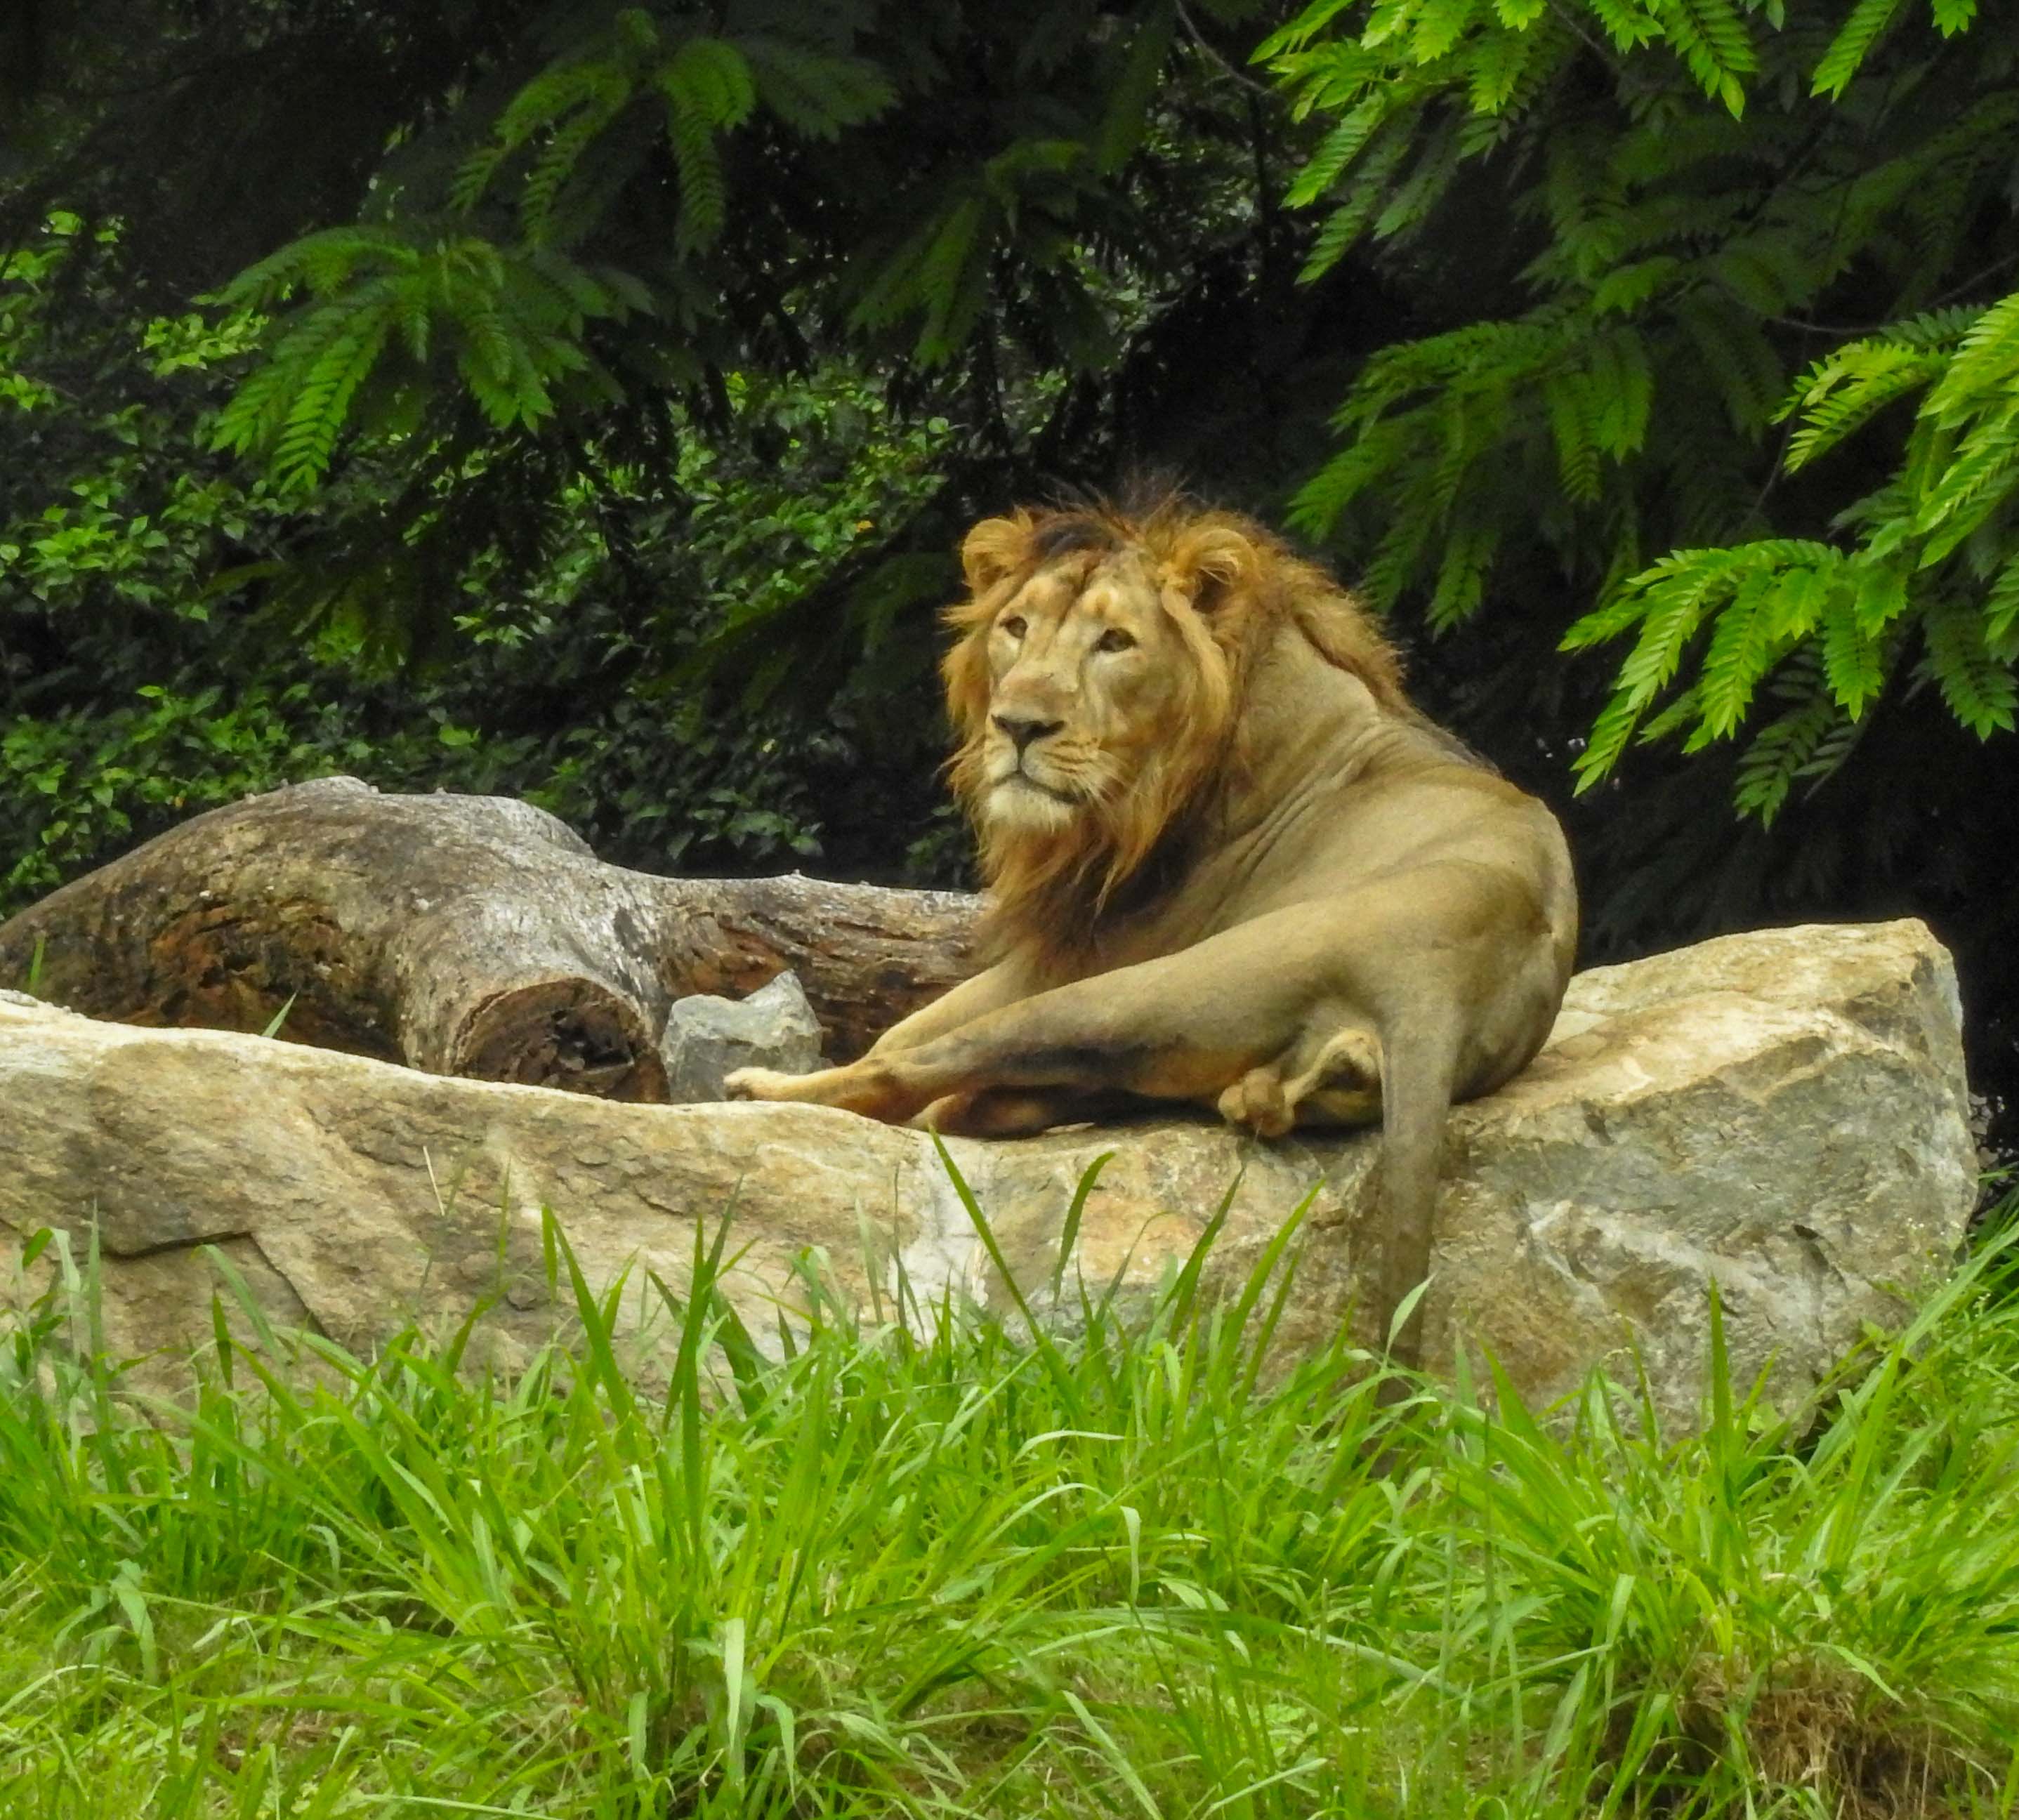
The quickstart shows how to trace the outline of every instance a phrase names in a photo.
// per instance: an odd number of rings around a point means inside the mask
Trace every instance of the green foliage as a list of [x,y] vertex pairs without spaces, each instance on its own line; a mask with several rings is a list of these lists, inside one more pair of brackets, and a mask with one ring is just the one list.
[[[60,219],[0,279],[0,368],[13,382],[1,418],[0,578],[0,915],[191,814],[292,781],[342,770],[393,789],[453,789],[524,795],[575,822],[612,859],[654,868],[763,869],[830,850],[844,866],[865,837],[846,806],[851,782],[926,823],[937,741],[929,698],[894,727],[851,693],[813,710],[756,703],[731,712],[669,679],[710,640],[767,622],[904,518],[937,482],[932,459],[943,422],[898,421],[879,388],[834,367],[792,383],[730,385],[732,436],[681,445],[674,506],[643,463],[599,451],[598,480],[567,488],[532,550],[514,549],[506,522],[466,544],[440,585],[437,661],[363,589],[303,599],[274,585],[309,539],[386,481],[383,470],[311,492],[245,477],[208,451],[214,422],[259,330],[254,316],[154,317],[108,330],[59,291],[75,221]],[[88,369],[94,412],[65,402]],[[941,877],[958,869],[958,856],[936,855]],[[886,826],[875,850],[901,858]]]
[[[1062,0],[1014,20],[956,1],[837,8],[787,5],[576,9],[532,30],[502,13],[484,28],[386,15],[345,40],[386,89],[377,124],[352,120],[357,219],[288,238],[331,206],[295,159],[270,158],[275,219],[296,223],[234,278],[213,273],[206,315],[151,306],[166,236],[217,240],[149,170],[120,174],[120,100],[78,104],[71,132],[114,164],[53,157],[49,194],[111,194],[89,247],[46,248],[30,225],[0,288],[0,390],[61,426],[53,440],[0,415],[0,611],[20,616],[10,672],[34,687],[18,777],[61,778],[63,828],[26,816],[22,891],[158,826],[165,810],[333,764],[384,781],[527,790],[579,821],[613,857],[745,867],[827,845],[832,863],[894,868],[900,803],[923,828],[935,795],[930,615],[951,586],[950,551],[975,488],[1086,448],[1091,375],[1106,368],[1204,250],[1239,245],[1253,221],[1246,114],[1167,0],[1122,12]],[[262,70],[314,66],[332,23],[285,0],[256,31]],[[142,686],[191,707],[176,746],[203,774],[135,782],[151,719]],[[294,133],[255,91],[220,78],[208,96],[248,138]],[[187,39],[235,40],[223,15],[167,21],[169,72],[204,63]],[[958,872],[944,824],[926,832],[938,877]],[[0,220],[44,179],[0,185]],[[81,34],[85,61],[117,53]]]
[[[720,137],[746,124],[759,106],[795,132],[822,138],[874,117],[892,98],[888,84],[871,65],[766,36],[741,43],[687,31],[665,38],[649,12],[634,8],[619,13],[600,45],[557,62],[520,89],[498,117],[491,140],[466,159],[448,190],[455,223],[403,219],[325,230],[290,243],[237,277],[216,299],[223,308],[271,313],[302,299],[275,326],[266,360],[248,378],[215,426],[218,447],[260,456],[281,488],[311,488],[324,479],[361,390],[372,382],[376,408],[358,426],[367,437],[404,439],[417,429],[435,365],[449,366],[495,432],[541,426],[573,392],[578,408],[621,399],[619,381],[584,348],[588,327],[654,307],[640,280],[612,266],[580,263],[564,249],[582,236],[585,194],[615,180],[610,169],[582,168],[608,129],[651,99],[660,104],[677,179],[676,254],[698,255],[721,236],[727,198]],[[486,238],[471,219],[507,168],[519,177],[518,242]]]
[[325,477],[359,390],[375,376],[382,393],[374,428],[397,439],[415,427],[412,375],[390,371],[381,358],[394,345],[422,373],[432,358],[448,358],[494,430],[534,427],[553,414],[556,388],[576,381],[609,395],[615,382],[583,352],[582,335],[592,320],[622,317],[647,301],[640,287],[619,272],[586,270],[549,246],[510,253],[474,236],[419,239],[397,228],[331,229],[292,244],[237,277],[216,299],[227,310],[269,312],[303,291],[313,300],[281,325],[263,361],[217,417],[214,444],[235,453],[261,452],[275,484],[285,491],[311,488]]
[[[1327,127],[1289,194],[1328,212],[1310,267],[1321,271],[1369,237],[1386,258],[1450,259],[1437,237],[1490,199],[1513,221],[1507,266],[1473,281],[1473,292],[1520,305],[1386,348],[1359,375],[1336,419],[1343,446],[1303,491],[1296,510],[1306,529],[1366,540],[1368,586],[1380,604],[1418,598],[1440,630],[1468,619],[1537,546],[1593,607],[1567,633],[1573,650],[1630,636],[1633,644],[1576,767],[1585,786],[1607,775],[1632,741],[1680,735],[1685,752],[1749,734],[1736,776],[1741,807],[1771,820],[1797,779],[1827,774],[1898,676],[1934,685],[1958,720],[1981,738],[2014,727],[2019,642],[1999,581],[2015,554],[2010,500],[2019,463],[2019,295],[1972,303],[2019,255],[2005,183],[2019,141],[2019,67],[2006,38],[1970,27],[1974,7],[1863,0],[1845,16],[1819,5],[1743,8],[1727,0],[1350,7],[1319,0],[1261,48],[1299,110]],[[1753,716],[1768,685],[1788,705],[1762,725]],[[1862,317],[1894,324],[1861,334],[1827,325]]]
[[[1110,1299],[1067,1286],[1070,1334],[1035,1347],[967,1306],[845,1307],[808,1257],[801,1314],[752,1332],[725,1290],[732,1229],[698,1227],[687,1271],[593,1291],[550,1215],[523,1247],[499,1241],[499,1292],[553,1311],[555,1337],[513,1376],[478,1369],[473,1333],[407,1329],[367,1360],[320,1336],[276,1332],[227,1258],[191,1401],[166,1406],[97,1346],[96,1258],[48,1231],[22,1245],[16,1312],[0,1342],[0,1801],[56,1820],[145,1811],[165,1820],[255,1812],[297,1820],[439,1807],[578,1820],[665,1815],[1426,1816],[2000,1812],[2014,1787],[2019,1607],[2019,1307],[1999,1284],[2000,1244],[1818,1395],[1805,1434],[1729,1380],[1715,1302],[1701,1432],[1664,1441],[1650,1406],[1596,1383],[1542,1427],[1506,1383],[1415,1386],[1403,1407],[1378,1410],[1372,1363],[1337,1337],[1301,1361],[1277,1355],[1277,1247],[1227,1301],[1197,1295],[1202,1252],[1126,1321]],[[655,1324],[670,1381],[648,1394],[625,1369],[636,1317]]]
[[[1955,717],[1980,738],[2013,730],[2019,698],[2013,607],[2019,552],[2011,543],[2011,504],[2019,480],[2019,295],[1981,311],[1951,310],[1844,345],[1818,362],[1798,383],[1782,411],[1796,422],[1784,465],[1791,473],[1826,455],[1894,401],[1923,390],[1901,459],[1884,486],[1843,509],[1835,521],[1855,537],[1849,549],[1792,540],[1761,540],[1728,549],[1681,553],[1625,582],[1615,599],[1571,630],[1570,646],[1637,632],[1636,647],[1621,669],[1619,688],[1579,768],[1589,779],[1608,770],[1699,629],[1709,629],[1690,712],[1669,720],[1673,728],[1695,721],[1685,750],[1732,734],[1760,685],[1796,652],[1819,647],[1829,700],[1847,725],[1858,723],[1919,634],[1916,680],[1935,683]],[[1749,752],[1740,805],[1771,820],[1796,778],[1829,768],[1803,746],[1815,712],[1812,698],[1769,724],[1790,731]]]
[[817,324],[830,353],[911,335],[910,357],[926,370],[976,361],[999,395],[1003,373],[983,325],[991,321],[1042,367],[1090,372],[1113,361],[1136,297],[1129,266],[1171,274],[1184,263],[1151,209],[1185,192],[1195,230],[1222,230],[1226,179],[1209,149],[1154,128],[1179,43],[1172,0],[1147,0],[1119,15],[1079,0],[1047,0],[1033,19],[1012,22],[944,0],[924,11],[871,2],[839,12],[810,4],[731,9],[709,30],[681,7],[589,13],[564,30],[565,49],[509,92],[459,96],[449,124],[415,123],[422,143],[364,221],[292,241],[223,289],[223,305],[275,311],[267,353],[218,423],[220,445],[259,459],[282,486],[320,484],[346,435],[368,451],[450,422],[466,393],[495,433],[593,418],[644,390],[696,390],[748,364],[748,344]]

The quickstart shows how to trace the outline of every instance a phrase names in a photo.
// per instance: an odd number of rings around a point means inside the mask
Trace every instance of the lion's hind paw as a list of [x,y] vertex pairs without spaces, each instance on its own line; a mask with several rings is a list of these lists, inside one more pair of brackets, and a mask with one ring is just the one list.
[[1221,1117],[1231,1124],[1247,1126],[1263,1137],[1275,1137],[1289,1132],[1294,1121],[1294,1108],[1285,1093],[1282,1074],[1276,1068],[1264,1066],[1251,1069],[1220,1094],[1216,1105]]

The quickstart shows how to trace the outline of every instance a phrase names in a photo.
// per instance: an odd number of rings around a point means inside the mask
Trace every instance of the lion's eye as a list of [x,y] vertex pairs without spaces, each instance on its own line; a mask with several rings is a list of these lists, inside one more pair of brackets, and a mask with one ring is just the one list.
[[1104,632],[1093,648],[1097,652],[1107,653],[1123,651],[1133,647],[1137,641],[1129,633],[1118,628],[1111,627]]
[[1027,622],[1021,616],[1012,615],[999,622],[1002,629],[1013,639],[1021,640],[1027,631]]

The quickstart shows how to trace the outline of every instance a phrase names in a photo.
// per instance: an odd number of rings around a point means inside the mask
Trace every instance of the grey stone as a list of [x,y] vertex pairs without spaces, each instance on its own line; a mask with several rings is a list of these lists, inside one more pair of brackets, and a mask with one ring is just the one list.
[[823,1065],[821,1027],[796,973],[788,970],[740,1002],[712,995],[695,995],[673,1001],[661,1042],[672,1100],[678,1104],[723,1101],[727,1074],[744,1066],[760,1066],[792,1073],[810,1072]]

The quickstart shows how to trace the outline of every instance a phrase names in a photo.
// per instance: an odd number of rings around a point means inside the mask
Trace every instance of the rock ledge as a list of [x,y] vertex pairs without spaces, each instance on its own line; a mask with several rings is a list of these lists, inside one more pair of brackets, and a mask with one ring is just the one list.
[[[135,1355],[210,1332],[208,1245],[232,1260],[273,1318],[364,1348],[411,1318],[446,1325],[493,1298],[480,1328],[489,1355],[508,1365],[552,1332],[538,1209],[553,1208],[595,1280],[636,1263],[679,1286],[695,1228],[733,1207],[741,1256],[730,1284],[754,1333],[771,1335],[796,1307],[794,1260],[815,1247],[844,1292],[881,1302],[900,1267],[923,1302],[949,1288],[995,1307],[1008,1302],[926,1137],[826,1109],[738,1104],[653,1108],[451,1078],[252,1036],[105,1024],[6,993],[0,1005],[0,1218],[16,1234],[100,1223],[109,1343]],[[1719,1283],[1735,1376],[1767,1370],[1776,1401],[1798,1399],[1858,1338],[1866,1322],[1889,1322],[1953,1260],[1977,1191],[1955,981],[1948,955],[1919,922],[1760,931],[1578,976],[1545,1052],[1515,1083],[1454,1114],[1426,1338],[1433,1359],[1484,1344],[1532,1400],[1560,1396],[1601,1361],[1629,1376],[1636,1350],[1666,1419],[1687,1421],[1701,1391],[1709,1280]],[[1287,1214],[1316,1186],[1281,1335],[1293,1347],[1314,1344],[1356,1300],[1356,1231],[1371,1192],[1375,1137],[1263,1143],[1189,1119],[948,1147],[1027,1289],[1049,1282],[1071,1187],[1097,1155],[1115,1152],[1087,1205],[1075,1263],[1086,1282],[1146,1291],[1187,1253],[1231,1184],[1239,1181],[1212,1268],[1238,1283]],[[652,1296],[633,1298],[640,1370],[652,1371]]]

